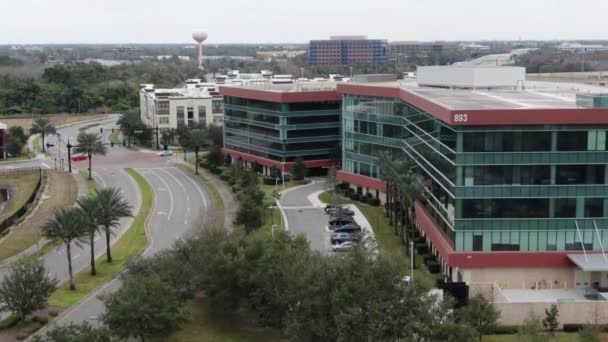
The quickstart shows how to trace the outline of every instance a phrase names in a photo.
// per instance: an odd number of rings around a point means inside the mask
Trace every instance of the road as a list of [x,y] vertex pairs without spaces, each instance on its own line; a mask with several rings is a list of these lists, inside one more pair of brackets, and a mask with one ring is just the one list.
[[[141,195],[135,182],[123,169],[128,167],[133,168],[142,174],[150,184],[154,193],[154,205],[148,224],[148,231],[150,243],[144,254],[151,255],[172,246],[175,242],[203,222],[209,210],[213,210],[210,196],[206,189],[191,175],[176,167],[177,157],[162,158],[153,152],[147,151],[135,152],[116,146],[108,147],[109,153],[105,156],[93,156],[92,163],[93,176],[100,187],[108,186],[120,188],[127,201],[135,208],[139,208],[141,204]],[[83,123],[58,130],[58,135],[49,137],[45,140],[56,145],[49,150],[49,157],[0,167],[26,167],[39,166],[49,168],[60,167],[62,158],[64,162],[64,170],[67,170],[67,151],[65,146],[68,141],[74,145],[81,128],[91,125],[91,123]],[[92,317],[97,317],[102,313],[103,305],[97,300],[96,295],[92,295],[62,315],[58,320],[59,324],[88,320]],[[61,280],[67,279],[67,265],[64,245],[44,256],[45,264],[52,275]],[[89,247],[85,245],[72,252],[75,273],[87,266],[89,262]],[[88,128],[88,132],[100,133],[99,127],[103,128],[102,139],[109,144],[110,135],[118,116],[112,116],[107,120],[103,120],[100,125]],[[105,239],[97,237],[95,249],[101,256],[105,251]],[[131,219],[123,219],[114,240],[130,226]],[[88,161],[72,162],[74,174],[78,169],[88,169]],[[104,293],[115,290],[121,285],[116,280],[107,284],[103,289]],[[5,269],[0,271],[0,278],[9,271]]]

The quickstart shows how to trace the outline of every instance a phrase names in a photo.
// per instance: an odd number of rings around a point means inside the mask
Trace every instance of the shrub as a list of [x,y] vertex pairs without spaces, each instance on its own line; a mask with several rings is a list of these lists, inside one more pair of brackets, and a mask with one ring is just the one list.
[[16,334],[16,339],[20,341],[27,339],[29,336],[30,335],[24,332],[20,332]]
[[420,255],[427,254],[428,252],[428,246],[424,242],[422,243],[415,243],[416,254]]
[[437,261],[433,261],[429,260],[426,264],[426,266],[429,272],[433,274],[437,274],[441,272],[441,266]]
[[427,266],[429,262],[433,262],[436,261],[436,257],[432,254],[430,254],[424,257],[424,262]]
[[[220,178],[222,181],[229,182],[230,178],[231,179],[233,178],[229,175],[225,173],[221,173],[223,174],[220,174]],[[233,181],[234,183],[234,180]]]
[[517,334],[520,328],[519,326],[513,325],[497,325],[494,330],[492,334],[503,335],[510,335]]
[[0,320],[0,330],[2,330],[10,328],[16,325],[19,321],[19,317],[16,315],[11,315],[2,320]]
[[350,199],[355,201],[359,200],[359,194],[354,192],[352,194],[351,192],[348,196]]
[[272,177],[266,176],[262,179],[263,184],[268,185],[282,184],[282,181],[280,177],[279,176],[278,181],[277,183],[277,179]]
[[368,203],[369,200],[370,199],[365,196],[360,196],[359,199],[360,202],[366,204]]
[[59,311],[53,310],[49,310],[48,313],[51,317],[57,317],[59,313],[57,312]]
[[222,169],[220,168],[211,168],[210,171],[214,174],[218,175],[222,173]]
[[43,325],[47,323],[48,323],[49,319],[47,317],[39,316],[35,316],[30,320],[33,322],[41,323]]
[[371,205],[376,206],[380,206],[381,202],[380,199],[375,198],[371,200],[370,203]]
[[584,325],[583,324],[571,323],[567,323],[563,325],[563,328],[564,332],[577,332],[583,329],[584,327]]

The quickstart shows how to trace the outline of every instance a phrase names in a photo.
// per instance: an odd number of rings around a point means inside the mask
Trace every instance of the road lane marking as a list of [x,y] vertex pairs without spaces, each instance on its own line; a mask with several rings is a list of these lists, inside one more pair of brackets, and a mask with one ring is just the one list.
[[80,256],[80,254],[76,254],[73,258],[72,256],[72,260],[74,260]]
[[[203,200],[203,205],[205,209],[207,208],[207,203],[203,192],[200,187],[201,186],[190,177],[186,174],[180,169],[179,168],[175,168],[178,172],[187,178],[197,189],[201,196]],[[204,210],[203,211],[203,221],[204,221],[206,210]]]
[[168,191],[170,198],[170,207],[168,217],[169,222],[171,220],[172,212],[173,214],[174,201],[172,192],[169,186],[166,181],[159,176],[155,171],[151,171],[151,173],[157,177],[164,185],[168,190]]
[[102,187],[106,188],[107,186],[106,182],[104,180],[98,173],[93,171],[92,173],[93,177],[99,179],[100,183],[101,181]]
[[48,169],[50,169],[50,166],[43,162],[41,162],[41,165]]

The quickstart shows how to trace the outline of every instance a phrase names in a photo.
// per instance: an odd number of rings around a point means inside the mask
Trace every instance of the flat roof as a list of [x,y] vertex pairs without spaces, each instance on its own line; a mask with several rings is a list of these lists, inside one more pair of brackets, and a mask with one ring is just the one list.
[[582,270],[586,272],[603,272],[608,271],[608,256],[603,253],[578,253],[576,254],[568,254],[568,258]]
[[258,84],[230,85],[221,85],[219,91],[224,96],[231,96],[272,102],[283,103],[314,102],[329,101],[341,101],[341,95],[337,91],[337,84],[340,82],[330,81],[309,81],[297,82],[285,84],[262,83]]

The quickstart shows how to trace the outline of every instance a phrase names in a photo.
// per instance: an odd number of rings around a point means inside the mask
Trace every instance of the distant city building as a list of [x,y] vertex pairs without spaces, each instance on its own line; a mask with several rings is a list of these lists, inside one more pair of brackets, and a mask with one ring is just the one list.
[[446,50],[454,47],[453,45],[435,42],[402,42],[396,41],[388,43],[388,57],[390,61],[397,62],[405,61],[409,57],[416,55],[425,55],[430,56],[440,54]]
[[474,43],[469,43],[471,44],[460,44],[461,48],[467,49],[478,50],[489,50],[490,48],[490,47],[486,45],[482,45]]
[[6,134],[7,130],[7,125],[0,122],[0,159],[5,159],[7,156],[6,148],[7,140]]
[[224,153],[236,160],[241,160],[246,166],[259,165],[264,174],[273,176],[291,170],[296,158],[302,158],[306,166],[313,173],[336,162],[332,153],[339,144],[341,137],[341,95],[336,92],[336,82],[326,81],[322,82],[297,82],[289,84],[263,84],[239,86],[220,86],[220,92],[225,98]]
[[297,56],[306,54],[306,50],[283,50],[279,51],[260,51],[256,52],[257,56],[263,58],[292,58],[297,57]]
[[327,40],[311,40],[308,53],[308,61],[310,65],[374,65],[385,64],[387,61],[387,40],[381,39],[368,39],[364,36],[334,36]]
[[585,52],[604,51],[608,51],[608,46],[591,44],[591,45],[576,43],[563,43],[556,47],[558,48],[558,49],[563,51],[578,52]]

